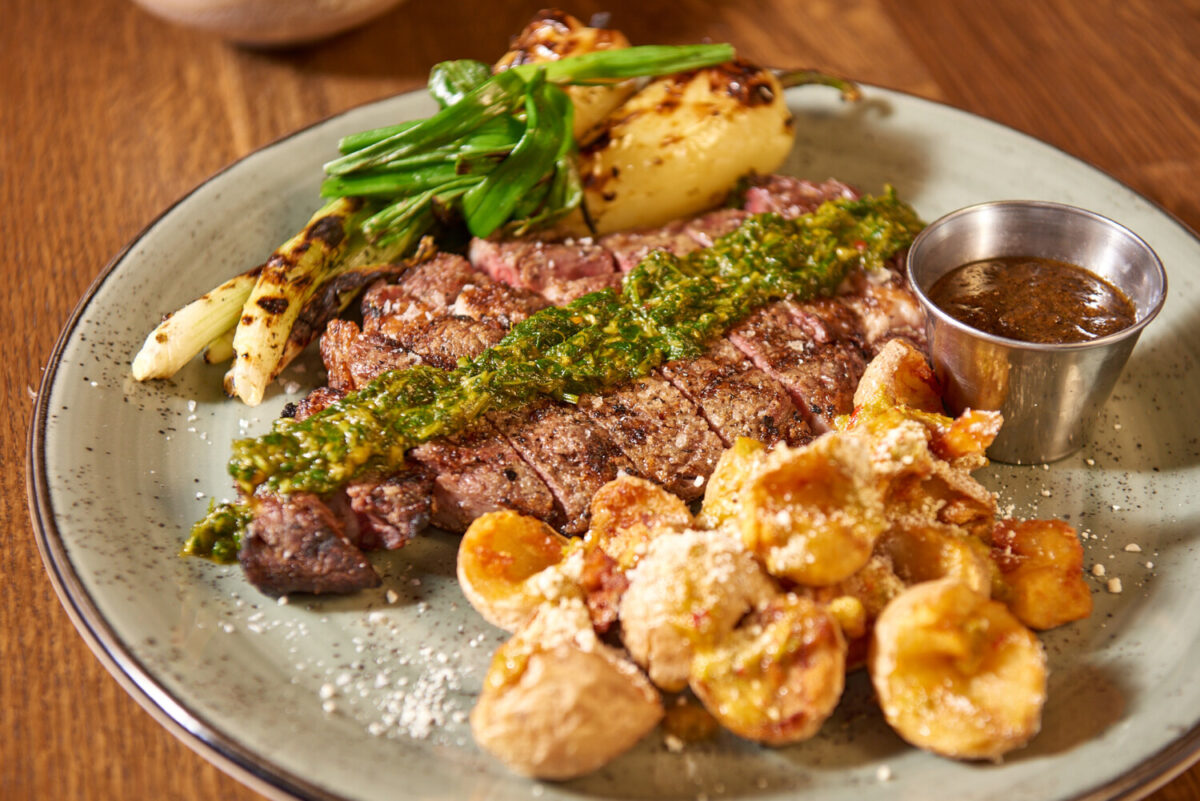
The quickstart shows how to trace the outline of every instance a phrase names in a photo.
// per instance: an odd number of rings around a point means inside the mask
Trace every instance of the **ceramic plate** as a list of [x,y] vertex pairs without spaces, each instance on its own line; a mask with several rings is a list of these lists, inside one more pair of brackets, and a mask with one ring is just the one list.
[[139,385],[129,375],[128,362],[159,316],[260,260],[306,220],[318,203],[320,168],[343,134],[433,112],[424,95],[403,96],[353,110],[267,147],[215,176],[156,220],[98,278],[63,332],[40,389],[30,443],[30,499],[39,545],[62,600],[91,647],[142,705],[204,756],[270,796],[308,798],[793,798],[798,791],[835,799],[940,795],[961,799],[1115,798],[1143,794],[1186,766],[1200,743],[1200,625],[1192,589],[1200,577],[1200,423],[1178,407],[1200,396],[1198,325],[1200,242],[1172,218],[1101,172],[1025,135],[954,109],[882,89],[867,89],[864,102],[845,106],[829,91],[811,88],[788,94],[798,118],[797,148],[784,170],[815,179],[835,176],[873,192],[893,183],[927,220],[980,200],[1031,198],[1080,204],[1128,225],[1158,250],[1171,278],[1167,307],[1147,331],[1081,454],[1047,468],[993,466],[980,476],[1015,515],[1063,517],[1087,533],[1086,559],[1123,583],[1118,595],[1096,579],[1094,617],[1045,635],[1052,671],[1042,734],[1000,765],[951,763],[905,746],[881,721],[862,673],[851,676],[845,700],[816,740],[772,751],[726,737],[672,752],[658,731],[598,773],[566,784],[541,784],[513,776],[473,745],[466,720],[492,652],[505,639],[467,606],[454,580],[455,538],[434,534],[379,559],[384,587],[347,598],[276,604],[246,583],[237,569],[176,557],[183,535],[211,499],[231,493],[224,465],[232,438],[264,431],[282,406],[318,382],[316,360],[290,368],[257,410],[228,401],[220,393],[222,368],[193,363],[170,381]]

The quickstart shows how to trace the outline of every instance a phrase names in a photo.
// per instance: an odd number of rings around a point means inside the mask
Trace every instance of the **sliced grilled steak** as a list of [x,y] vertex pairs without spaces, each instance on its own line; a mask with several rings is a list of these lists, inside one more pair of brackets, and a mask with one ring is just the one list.
[[727,447],[739,437],[749,437],[771,445],[781,441],[792,446],[805,444],[813,438],[811,429],[783,386],[760,369],[728,340],[721,339],[715,342],[704,355],[694,360],[670,362],[662,367],[662,374],[699,407],[707,420]]
[[549,280],[541,291],[547,301],[556,306],[563,306],[578,298],[590,293],[610,288],[620,292],[622,273],[612,273],[567,280]]
[[905,276],[902,265],[899,269],[869,273],[861,269],[851,273],[843,282],[838,298],[858,315],[865,335],[865,350],[872,358],[891,339],[899,338],[907,341],[923,351],[926,346],[925,315]]
[[496,280],[515,287],[541,292],[552,279],[562,281],[615,273],[616,267],[611,252],[590,239],[566,240],[559,242],[544,242],[527,239],[499,241],[476,238],[470,242],[469,251],[470,262],[477,268]]
[[289,415],[286,406],[284,416],[289,416],[299,422],[331,405],[345,396],[346,392],[328,387],[320,387],[313,390],[303,399],[294,406]]
[[413,466],[390,477],[359,480],[347,486],[346,491],[350,507],[358,522],[360,547],[367,550],[385,548],[390,550],[400,548],[428,525],[431,519],[434,476],[421,466]]
[[438,254],[437,256],[410,269],[395,286],[413,299],[429,308],[437,310],[448,310],[464,287],[475,282],[478,278],[478,274],[464,257],[453,254]]
[[320,340],[321,356],[326,368],[328,385],[333,389],[347,392],[359,389],[384,372],[394,369],[400,369],[422,363],[422,359],[393,340],[376,333],[363,333],[354,321],[332,320]]
[[487,421],[482,422],[464,433],[423,444],[409,452],[409,459],[422,465],[434,475],[431,516],[431,524],[448,530],[462,532],[479,516],[488,512],[509,509],[545,520],[553,525],[561,524],[552,494],[540,477]]
[[464,286],[450,310],[454,315],[492,324],[506,330],[549,304],[544,298],[530,291],[518,289],[493,280],[477,272],[473,282]]
[[820,326],[811,318],[805,326],[795,320],[786,303],[775,303],[757,311],[730,331],[729,340],[753,359],[755,364],[786,387],[798,409],[803,413],[814,432],[823,433],[831,429],[835,416],[852,412],[854,391],[865,367],[864,357],[855,342],[833,338],[822,341],[814,337],[814,329],[827,338],[833,326]]
[[711,247],[716,239],[730,233],[739,227],[751,213],[740,209],[719,209],[696,217],[686,222],[684,229],[685,233],[701,247]]
[[748,213],[776,213],[788,218],[794,218],[813,211],[826,201],[840,198],[856,199],[861,196],[855,189],[841,182],[833,179],[818,183],[789,176],[771,175],[760,179],[746,191],[743,207]]
[[593,496],[602,485],[617,477],[620,470],[635,474],[634,466],[608,434],[579,409],[571,405],[545,401],[517,411],[496,414],[492,418],[497,427],[520,454],[536,471],[553,493],[561,514],[560,528],[567,534],[580,534],[586,530],[590,519],[590,504]]
[[686,500],[692,500],[701,496],[708,477],[712,472],[723,449],[721,439],[713,432],[695,405],[670,383],[658,377],[651,376],[635,380],[628,385],[605,395],[583,395],[578,404],[594,421],[608,433],[633,464],[636,474],[653,481]]
[[649,253],[656,250],[662,250],[681,256],[697,249],[702,245],[686,231],[687,221],[674,221],[658,228],[639,231],[623,232],[606,235],[599,240],[600,244],[612,252],[621,273],[630,271]]
[[314,495],[298,493],[282,498],[272,495],[257,500],[254,517],[245,533],[238,557],[248,579],[266,594],[276,596],[294,592],[325,593],[347,593],[380,585],[380,578],[361,550],[347,537],[342,521]]

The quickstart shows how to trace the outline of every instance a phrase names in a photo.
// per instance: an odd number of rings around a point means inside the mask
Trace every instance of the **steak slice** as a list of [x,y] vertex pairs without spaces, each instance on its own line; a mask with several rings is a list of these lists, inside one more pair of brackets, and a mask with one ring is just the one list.
[[285,407],[281,416],[290,417],[299,422],[321,411],[344,397],[346,392],[328,387],[318,387],[310,392],[301,400],[292,407]]
[[520,289],[492,280],[482,273],[476,272],[473,282],[463,287],[450,310],[455,315],[494,325],[506,330],[549,305],[545,299],[533,292]]
[[469,247],[469,259],[474,266],[496,280],[514,287],[540,292],[553,280],[561,281],[614,273],[616,268],[612,253],[589,238],[556,242],[545,242],[529,239],[501,241],[473,238]]
[[423,362],[446,370],[456,368],[460,359],[470,359],[501,340],[506,332],[501,326],[449,314],[434,318],[419,331],[406,338],[401,344],[420,357]]
[[397,284],[391,285],[399,288],[408,296],[427,307],[437,310],[448,310],[464,287],[478,280],[478,274],[466,259],[456,254],[441,253],[429,260],[413,267],[403,275]]
[[712,344],[705,354],[694,360],[670,362],[662,367],[662,374],[698,406],[706,419],[728,448],[739,437],[750,437],[770,446],[781,441],[792,446],[804,445],[814,437],[811,429],[783,386],[760,369],[728,340],[722,339]]
[[619,270],[623,273],[628,272],[638,265],[642,259],[652,251],[662,250],[681,256],[700,248],[701,244],[686,230],[687,223],[683,221],[674,221],[658,228],[609,234],[599,240],[600,244],[612,252]]
[[542,478],[554,496],[561,514],[561,530],[569,535],[586,532],[590,519],[590,502],[599,488],[616,477],[620,471],[635,473],[634,466],[608,434],[579,409],[568,404],[545,401],[517,411],[496,413],[491,418],[515,449]]
[[358,522],[360,547],[367,550],[382,548],[393,550],[403,546],[430,523],[432,511],[433,476],[423,467],[414,466],[385,478],[372,478],[355,481],[345,488],[350,507]]
[[548,302],[556,306],[565,306],[572,301],[589,293],[611,288],[619,293],[621,288],[622,276],[620,272],[573,279],[548,281],[541,291]]
[[406,368],[423,362],[420,357],[400,346],[397,342],[377,333],[364,333],[353,321],[331,320],[320,341],[321,354],[327,373],[327,381],[330,388],[344,392],[354,391],[365,386],[381,374],[390,370]]
[[769,304],[755,312],[730,331],[729,339],[761,369],[785,387],[815,433],[823,433],[832,429],[834,417],[853,411],[853,394],[865,367],[865,360],[858,346],[852,341],[830,337],[838,327],[811,313],[802,324],[794,318],[787,302]]
[[553,495],[537,474],[486,420],[465,432],[426,443],[409,452],[408,458],[422,465],[434,475],[430,519],[433,525],[452,531],[464,532],[472,521],[487,512],[508,509],[539,518],[556,526],[560,521]]
[[684,232],[701,247],[711,247],[716,239],[730,233],[735,230],[749,217],[750,213],[741,209],[720,209],[700,215],[686,222],[684,226]]
[[758,179],[745,193],[743,208],[749,213],[776,213],[788,218],[793,218],[813,211],[826,201],[842,198],[855,200],[861,196],[858,191],[846,184],[832,179],[818,183],[790,176],[771,175]]
[[297,493],[284,497],[269,495],[257,499],[254,516],[245,533],[238,557],[248,579],[267,595],[278,596],[295,592],[320,593],[347,593],[380,585],[381,579],[363,553],[346,535],[342,521],[313,494]]
[[837,299],[857,314],[865,335],[865,351],[873,358],[889,340],[900,338],[924,351],[927,345],[924,312],[901,268],[869,273],[863,270],[852,271],[843,282]]
[[578,404],[612,439],[631,461],[637,474],[662,486],[686,501],[700,497],[723,449],[722,441],[711,429],[695,405],[670,383],[658,377],[648,375],[605,395],[582,395]]

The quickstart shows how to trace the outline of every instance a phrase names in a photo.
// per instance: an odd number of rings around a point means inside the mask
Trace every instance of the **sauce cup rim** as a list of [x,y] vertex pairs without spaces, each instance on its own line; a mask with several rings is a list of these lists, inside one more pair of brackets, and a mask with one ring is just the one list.
[[[909,283],[927,313],[960,332],[990,343],[1010,348],[1046,352],[1100,348],[1136,335],[1158,315],[1166,301],[1168,282],[1166,271],[1158,255],[1143,238],[1124,225],[1096,212],[1073,205],[1051,201],[1014,199],[988,201],[963,207],[943,215],[926,226],[913,240],[906,257],[905,272]],[[1027,207],[1048,209],[1060,214],[1086,216],[1117,230],[1143,248],[1150,258],[1151,269],[1159,275],[1160,287],[1155,302],[1142,317],[1129,326],[1105,336],[1079,342],[1055,343],[1037,343],[995,335],[969,325],[953,317],[934,303],[914,275],[914,254],[919,254],[921,244],[928,240],[931,232],[957,219],[990,208]],[[1125,294],[1124,287],[1117,287]]]

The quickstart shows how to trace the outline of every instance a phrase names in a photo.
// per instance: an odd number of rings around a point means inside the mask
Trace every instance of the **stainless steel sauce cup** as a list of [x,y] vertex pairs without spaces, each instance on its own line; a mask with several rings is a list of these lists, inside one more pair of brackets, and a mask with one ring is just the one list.
[[[964,208],[932,222],[914,241],[907,258],[908,276],[927,314],[926,327],[933,364],[946,389],[946,404],[954,415],[966,408],[999,410],[1005,423],[987,455],[994,460],[1016,464],[1043,463],[1060,459],[1080,449],[1085,431],[1107,399],[1143,328],[1157,315],[1165,300],[1167,280],[1162,264],[1151,248],[1130,230],[1098,214],[1067,205],[1038,201],[997,201]],[[1136,308],[1136,322],[1122,331],[1086,342],[1057,344],[1028,343],[982,332],[954,319],[931,302],[925,293],[941,276],[966,263],[987,259],[1016,256],[1049,258],[1079,265],[1108,280],[1126,294]]]

